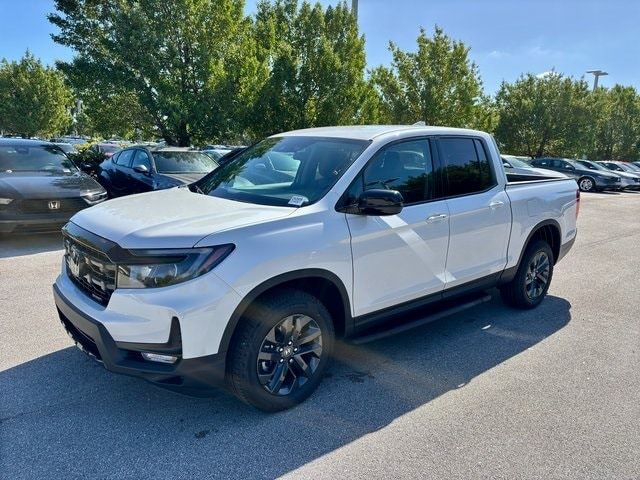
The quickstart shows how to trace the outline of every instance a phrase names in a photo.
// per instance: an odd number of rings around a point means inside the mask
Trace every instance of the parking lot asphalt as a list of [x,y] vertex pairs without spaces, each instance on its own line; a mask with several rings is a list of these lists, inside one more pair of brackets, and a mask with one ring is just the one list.
[[557,266],[548,299],[536,310],[524,312],[507,308],[496,298],[487,304],[406,333],[363,345],[342,344],[329,374],[317,392],[299,408],[276,414],[263,414],[222,393],[201,400],[168,392],[136,379],[110,374],[74,347],[57,320],[50,287],[60,268],[61,253],[59,236],[0,239],[0,478],[152,478],[437,478],[555,478],[640,479],[640,243],[640,193],[582,195],[578,241],[567,257]]

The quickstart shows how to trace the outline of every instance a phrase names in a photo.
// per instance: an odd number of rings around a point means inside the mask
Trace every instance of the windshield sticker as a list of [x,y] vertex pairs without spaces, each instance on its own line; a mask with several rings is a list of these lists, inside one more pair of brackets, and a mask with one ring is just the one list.
[[287,204],[298,207],[302,206],[305,203],[309,201],[307,197],[299,195],[293,195]]

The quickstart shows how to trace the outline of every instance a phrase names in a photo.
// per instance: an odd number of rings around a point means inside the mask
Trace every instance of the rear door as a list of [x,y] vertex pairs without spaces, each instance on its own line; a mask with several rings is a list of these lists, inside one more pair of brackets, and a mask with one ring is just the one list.
[[445,191],[446,201],[450,217],[450,237],[446,268],[446,289],[499,274],[505,267],[507,259],[507,249],[511,226],[511,213],[509,200],[503,186],[499,184],[495,170],[488,153],[489,151],[483,139],[469,136],[448,136],[438,138],[438,149],[444,173]]
[[353,204],[363,190],[385,188],[399,191],[404,197],[404,208],[398,215],[384,216],[345,215],[350,230],[353,261],[353,302],[355,315],[359,316],[432,294],[439,294],[444,287],[444,272],[449,234],[448,204],[437,195],[432,152],[432,142],[427,138],[418,138],[393,143],[382,148],[374,156],[354,181],[345,195],[347,204]]
[[129,177],[131,165],[135,151],[136,150],[131,149],[120,151],[120,153],[113,164],[113,168],[111,172],[111,183],[115,194],[119,196],[129,194],[129,186],[130,182]]

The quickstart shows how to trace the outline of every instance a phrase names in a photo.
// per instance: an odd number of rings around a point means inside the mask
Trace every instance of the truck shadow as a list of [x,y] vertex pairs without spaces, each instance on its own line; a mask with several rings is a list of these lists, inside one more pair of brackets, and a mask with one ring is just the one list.
[[571,306],[565,299],[549,296],[538,309],[526,312],[507,309],[497,300],[420,328],[366,345],[341,344],[336,351],[337,359],[319,390],[304,404],[289,411],[270,415],[259,412],[222,393],[206,399],[192,398],[161,390],[138,380],[111,374],[73,348],[67,348],[0,372],[0,438],[2,446],[1,478],[17,478],[29,475],[37,479],[55,473],[61,477],[195,478],[200,477],[240,478],[272,478],[285,474],[368,434],[384,428],[396,419],[452,390],[464,388],[485,372],[533,347],[568,324]]
[[59,233],[52,233],[50,234],[18,235],[0,234],[0,258],[17,257],[58,250],[62,250],[62,235]]

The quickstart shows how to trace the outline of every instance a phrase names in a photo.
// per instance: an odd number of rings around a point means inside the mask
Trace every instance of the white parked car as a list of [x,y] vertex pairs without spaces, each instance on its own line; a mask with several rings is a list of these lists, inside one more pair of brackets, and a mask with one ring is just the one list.
[[372,327],[395,317],[393,327],[399,328],[399,313],[458,297],[456,309],[475,303],[467,295],[499,285],[506,303],[523,309],[537,306],[547,293],[555,264],[566,254],[575,240],[579,192],[574,179],[554,179],[508,184],[496,144],[490,135],[479,131],[419,126],[363,126],[310,129],[271,136],[192,185],[113,200],[76,214],[64,229],[65,256],[53,292],[62,323],[78,345],[112,371],[141,377],[162,386],[189,392],[224,384],[243,401],[270,412],[290,407],[304,400],[320,384],[337,338],[366,335]]

